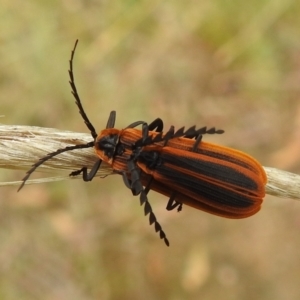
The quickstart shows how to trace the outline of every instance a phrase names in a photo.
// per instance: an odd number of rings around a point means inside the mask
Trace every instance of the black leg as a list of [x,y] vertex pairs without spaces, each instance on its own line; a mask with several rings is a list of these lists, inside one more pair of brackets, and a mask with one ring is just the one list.
[[97,160],[97,161],[94,165],[89,173],[88,174],[87,169],[88,168],[84,167],[82,169],[74,171],[73,172],[68,175],[70,176],[77,176],[82,173],[83,176],[82,177],[85,182],[91,181],[95,176],[100,167],[102,160]]

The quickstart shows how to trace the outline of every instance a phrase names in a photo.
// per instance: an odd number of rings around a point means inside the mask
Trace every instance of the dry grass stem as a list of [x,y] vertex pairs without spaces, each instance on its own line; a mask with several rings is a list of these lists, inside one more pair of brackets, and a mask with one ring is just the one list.
[[[30,169],[32,165],[47,154],[70,145],[84,144],[91,141],[92,137],[88,134],[65,131],[49,128],[44,128],[32,126],[22,126],[0,125],[0,168],[22,170],[26,171]],[[92,148],[64,152],[49,160],[36,169],[35,171],[55,174],[60,173],[63,175],[36,179],[29,179],[25,184],[39,183],[51,181],[55,181],[72,178],[67,175],[71,172],[80,169],[85,165],[90,170],[97,158]],[[112,170],[107,164],[103,163],[96,176],[105,176],[111,174]],[[20,185],[21,181],[16,181],[12,182],[1,182],[0,186],[13,185]],[[81,178],[80,175],[75,178]]]
[[267,175],[268,181],[266,188],[266,193],[271,195],[284,198],[288,198],[300,200],[300,175],[284,171],[274,168],[264,167]]
[[[50,128],[45,128],[29,126],[22,126],[0,125],[0,168],[22,170],[27,171],[40,158],[61,148],[72,145],[83,144],[93,140],[89,134],[66,131]],[[93,149],[78,149],[80,150],[69,151],[61,154],[47,161],[36,170],[40,172],[54,173],[66,171],[64,175],[33,179],[28,180],[27,184],[64,180],[71,178],[67,175],[72,171],[82,168],[84,166],[91,168],[97,159]],[[299,175],[283,171],[273,168],[264,167],[267,174],[268,180],[266,188],[266,193],[274,196],[295,199],[300,199],[300,177]],[[112,170],[109,165],[103,164],[97,175],[104,176],[111,174]],[[22,181],[16,181],[12,182],[1,182],[0,186],[15,185],[19,185]],[[81,176],[76,177],[81,179]]]

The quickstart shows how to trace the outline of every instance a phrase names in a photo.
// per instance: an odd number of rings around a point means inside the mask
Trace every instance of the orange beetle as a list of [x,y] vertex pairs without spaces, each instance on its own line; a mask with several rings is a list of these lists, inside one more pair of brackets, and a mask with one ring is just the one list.
[[[163,133],[163,123],[162,119],[157,119],[148,125],[145,121],[138,121],[131,124],[122,130],[114,129],[116,115],[115,111],[111,112],[105,129],[98,134],[88,118],[82,106],[75,84],[73,72],[73,58],[78,41],[77,40],[71,54],[69,75],[71,88],[81,115],[92,136],[93,140],[86,144],[70,146],[48,154],[33,165],[24,178],[19,190],[23,187],[27,180],[37,167],[60,153],[76,149],[93,147],[99,159],[90,171],[85,167],[71,173],[70,176],[76,176],[82,173],[83,181],[91,181],[95,176],[103,161],[111,165],[114,172],[122,175],[125,185],[132,191],[133,195],[140,195],[140,202],[144,207],[145,215],[149,215],[149,222],[154,225],[156,231],[169,247],[169,242],[159,223],[158,223],[150,205],[147,194],[151,190],[161,193],[169,198],[167,209],[171,210],[177,207],[178,211],[182,210],[182,205],[185,204],[200,210],[216,215],[229,218],[244,218],[252,215],[259,211],[265,194],[265,186],[267,179],[264,169],[254,158],[240,151],[210,143],[203,142],[201,137],[205,134],[222,134],[224,130],[209,129],[205,127],[198,129],[194,126],[186,130],[181,128],[175,132],[173,125],[166,133]],[[142,130],[135,129],[138,125],[142,125]]]

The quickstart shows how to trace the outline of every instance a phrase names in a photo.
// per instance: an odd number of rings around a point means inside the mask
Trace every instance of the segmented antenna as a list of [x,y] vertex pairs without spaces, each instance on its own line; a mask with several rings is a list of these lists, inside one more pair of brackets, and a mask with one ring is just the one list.
[[75,99],[75,102],[79,109],[79,113],[80,113],[86,125],[90,131],[91,134],[94,139],[98,136],[94,127],[91,123],[86,114],[81,103],[81,102],[75,83],[75,81],[73,69],[73,60],[75,53],[76,48],[78,43],[78,38],[75,43],[74,47],[71,53],[71,57],[69,62],[70,66],[69,74],[70,80],[69,82],[71,87],[71,92]]

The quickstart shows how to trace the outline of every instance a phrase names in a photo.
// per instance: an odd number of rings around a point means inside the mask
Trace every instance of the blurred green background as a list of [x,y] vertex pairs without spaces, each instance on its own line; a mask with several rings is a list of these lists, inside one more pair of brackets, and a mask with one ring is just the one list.
[[[163,118],[167,126],[214,126],[225,130],[225,135],[204,139],[243,150],[254,156],[264,165],[300,173],[300,2],[296,0],[283,0],[141,1],[97,1],[87,0],[39,1],[2,0],[0,14],[0,81],[1,123],[53,127],[81,132],[87,132],[70,92],[67,69],[71,51],[76,39],[80,40],[75,57],[75,73],[77,86],[87,113],[99,132],[105,125],[110,111],[117,110],[117,127],[122,128],[137,120],[151,121],[157,117]],[[267,196],[262,209],[257,215],[245,220],[231,220],[219,218],[185,206],[181,213],[165,211],[166,198],[150,192],[152,206],[172,245],[168,249],[150,227],[137,198],[132,196],[118,175],[103,179],[96,179],[92,182],[72,181],[27,186],[18,194],[15,187],[0,188],[0,299],[88,299],[203,299],[250,299],[300,299],[300,202]],[[18,180],[24,176],[23,172],[0,170],[1,181]]]

